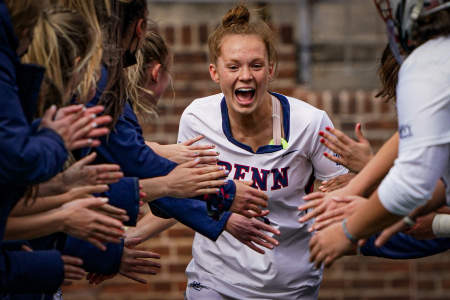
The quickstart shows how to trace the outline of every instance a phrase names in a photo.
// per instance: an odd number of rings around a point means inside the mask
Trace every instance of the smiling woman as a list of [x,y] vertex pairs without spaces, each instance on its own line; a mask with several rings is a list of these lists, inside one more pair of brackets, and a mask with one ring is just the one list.
[[[215,144],[219,154],[219,163],[229,171],[228,178],[238,180],[251,180],[252,186],[265,192],[269,197],[269,214],[262,218],[246,218],[232,213],[226,224],[226,229],[214,244],[197,233],[193,245],[193,258],[186,271],[188,279],[187,299],[316,299],[322,275],[321,269],[315,269],[309,261],[308,243],[311,235],[306,229],[310,226],[296,222],[299,216],[296,207],[303,202],[302,197],[311,190],[315,179],[326,180],[345,173],[345,169],[328,160],[323,154],[328,149],[319,142],[318,132],[332,125],[326,113],[299,100],[269,91],[269,83],[273,78],[277,60],[272,33],[268,25],[261,21],[250,22],[250,13],[244,5],[238,5],[224,16],[222,23],[210,37],[209,44],[211,63],[209,69],[211,77],[220,86],[222,93],[193,101],[184,112],[180,122],[179,143],[201,134],[206,137],[204,142]],[[246,231],[246,237],[238,236],[234,233],[244,227]],[[271,250],[266,253],[255,245],[262,246]]]

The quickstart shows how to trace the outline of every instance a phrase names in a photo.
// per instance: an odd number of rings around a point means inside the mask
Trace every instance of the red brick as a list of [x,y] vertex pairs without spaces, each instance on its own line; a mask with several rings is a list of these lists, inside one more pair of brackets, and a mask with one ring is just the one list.
[[173,45],[175,42],[175,30],[173,26],[169,26],[165,28],[164,33],[164,37],[166,41],[169,45]]
[[191,27],[188,25],[184,25],[182,28],[182,44],[186,46],[187,45],[191,45],[192,41],[191,32]]
[[281,42],[285,44],[291,44],[294,42],[293,39],[293,28],[291,24],[280,25],[279,33]]
[[170,230],[169,231],[169,237],[173,238],[180,237],[192,237],[194,236],[194,232],[192,229],[186,228],[174,228]]
[[191,51],[191,52],[186,51],[182,53],[175,53],[174,56],[174,64],[176,65],[180,63],[190,63],[188,64],[197,63],[206,63],[208,60],[207,54],[204,52],[199,51],[195,52]]
[[376,279],[356,279],[350,281],[350,287],[356,289],[379,288],[381,288],[384,286],[384,282]]
[[367,266],[369,272],[388,272],[397,271],[408,272],[409,270],[409,263],[406,261],[392,262],[381,260],[377,263],[372,263]]
[[199,31],[199,43],[202,45],[206,44],[208,39],[208,28],[207,24],[200,24],[198,29]]
[[186,264],[169,264],[169,272],[172,273],[180,273],[184,274],[185,271],[187,266]]

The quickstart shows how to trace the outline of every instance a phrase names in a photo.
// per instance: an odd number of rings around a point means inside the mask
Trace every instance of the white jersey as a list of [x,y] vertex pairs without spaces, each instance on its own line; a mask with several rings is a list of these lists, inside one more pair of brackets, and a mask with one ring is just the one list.
[[399,142],[399,154],[394,166],[380,185],[378,192],[379,197],[384,207],[392,213],[400,215],[407,215],[415,208],[423,204],[430,199],[438,179],[442,179],[446,185],[447,204],[450,204],[450,38],[442,37],[428,41],[413,51],[402,64],[399,73],[399,81],[397,87],[397,105],[400,141]]
[[282,233],[276,237],[280,245],[273,250],[266,250],[264,255],[259,254],[244,245],[227,232],[223,232],[216,243],[196,233],[193,245],[193,257],[186,271],[189,283],[195,281],[228,297],[239,299],[314,299],[306,295],[316,295],[322,276],[322,270],[315,268],[309,261],[308,245],[311,235],[307,230],[311,223],[301,224],[297,221],[302,214],[296,208],[305,202],[302,199],[307,189],[311,188],[314,179],[327,180],[347,172],[347,170],[324,157],[323,153],[329,151],[319,141],[319,131],[333,125],[325,112],[297,99],[274,94],[281,103],[283,114],[284,137],[288,143],[287,149],[283,149],[281,145],[260,147],[255,154],[250,147],[235,140],[231,134],[226,103],[222,93],[193,101],[186,109],[181,117],[178,141],[182,142],[201,134],[206,138],[200,142],[216,144],[220,162],[230,170],[228,179],[253,180],[258,188],[269,195],[269,222]]

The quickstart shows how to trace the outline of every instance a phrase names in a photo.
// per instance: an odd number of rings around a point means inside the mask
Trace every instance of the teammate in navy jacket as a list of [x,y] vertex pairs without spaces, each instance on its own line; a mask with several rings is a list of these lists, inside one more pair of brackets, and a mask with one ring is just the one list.
[[[43,68],[22,66],[16,53],[21,45],[15,34],[7,5],[4,1],[0,0],[0,105],[2,109],[0,113],[0,187],[4,198],[0,202],[0,240],[3,240],[5,223],[10,209],[23,195],[27,185],[47,180],[60,171],[67,157],[63,139],[53,131],[44,127],[33,132],[23,112],[34,106],[38,90],[43,74]],[[63,263],[60,253],[56,251],[25,252],[21,251],[7,251],[2,248],[0,254],[0,291],[4,292],[13,291],[31,292],[44,291],[54,292],[61,284],[64,276]],[[28,88],[24,89],[23,84],[33,85],[34,89]]]

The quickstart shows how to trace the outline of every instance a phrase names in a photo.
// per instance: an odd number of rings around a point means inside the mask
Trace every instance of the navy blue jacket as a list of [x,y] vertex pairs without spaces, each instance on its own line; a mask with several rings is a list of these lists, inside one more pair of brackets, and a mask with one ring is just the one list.
[[377,247],[373,244],[378,236],[377,234],[369,238],[365,245],[361,247],[361,253],[366,256],[374,256],[395,259],[408,259],[419,258],[429,256],[446,251],[450,248],[450,238],[439,238],[428,240],[418,240],[411,236],[403,233],[398,233],[389,239],[385,245],[381,247]]
[[[13,205],[23,196],[26,186],[45,181],[60,172],[67,156],[63,141],[56,133],[49,129],[33,130],[29,123],[34,112],[38,91],[43,75],[43,69],[38,67],[21,65],[19,59],[15,53],[18,43],[14,33],[8,10],[3,0],[0,0],[0,108],[0,172],[0,188],[2,192],[2,198],[0,202],[0,241],[3,240],[6,219]],[[59,252],[53,251],[26,252],[22,251],[9,251],[0,246],[0,292],[54,292],[63,280],[63,264]]]

